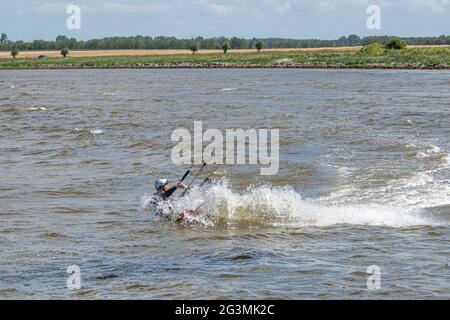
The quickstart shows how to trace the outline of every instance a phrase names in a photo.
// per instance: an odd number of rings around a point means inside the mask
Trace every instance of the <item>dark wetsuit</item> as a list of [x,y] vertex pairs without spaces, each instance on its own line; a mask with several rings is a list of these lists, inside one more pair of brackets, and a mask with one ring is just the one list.
[[167,191],[163,193],[156,192],[154,195],[154,200],[153,198],[152,204],[155,206],[162,201],[164,201],[168,200],[177,189],[176,185]]
[[173,193],[177,190],[177,187],[175,186],[171,188],[167,191],[163,193],[158,193],[158,192],[153,195],[158,196],[161,198],[161,199],[165,201],[166,200],[170,197],[171,197]]

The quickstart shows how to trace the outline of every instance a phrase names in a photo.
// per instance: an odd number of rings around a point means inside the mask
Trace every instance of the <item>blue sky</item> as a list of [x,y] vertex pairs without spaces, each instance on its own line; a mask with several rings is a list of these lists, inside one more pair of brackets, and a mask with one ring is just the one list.
[[[450,34],[450,0],[74,0],[69,2],[53,0],[0,0],[0,32],[6,32],[11,40],[53,39],[60,34],[83,39],[119,35],[125,36],[138,34],[152,36],[164,35],[188,38],[198,36],[209,37],[213,36],[268,37],[333,39],[353,33],[360,35],[436,36],[443,34]],[[373,31],[367,29],[366,24],[367,17],[366,8],[372,4],[380,6],[382,15],[382,29]],[[81,30],[68,30],[66,26],[67,17],[66,8],[68,4],[78,5],[81,9]]]

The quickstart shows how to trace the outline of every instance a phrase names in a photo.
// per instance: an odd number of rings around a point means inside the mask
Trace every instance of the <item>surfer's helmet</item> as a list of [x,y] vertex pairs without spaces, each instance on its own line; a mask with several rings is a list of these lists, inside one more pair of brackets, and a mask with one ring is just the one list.
[[158,179],[157,181],[156,179],[155,186],[156,190],[160,190],[162,188],[168,183],[167,179]]

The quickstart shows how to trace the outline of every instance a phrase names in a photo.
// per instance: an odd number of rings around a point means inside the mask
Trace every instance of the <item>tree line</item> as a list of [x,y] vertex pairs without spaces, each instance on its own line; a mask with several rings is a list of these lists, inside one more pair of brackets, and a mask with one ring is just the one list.
[[378,43],[385,44],[394,39],[400,39],[410,45],[450,45],[450,36],[443,35],[438,37],[411,37],[403,38],[391,36],[370,36],[362,38],[356,35],[343,36],[335,40],[305,39],[306,40],[274,38],[256,39],[247,39],[235,37],[230,38],[222,37],[207,38],[199,37],[191,39],[178,39],[174,37],[168,37],[162,36],[156,37],[142,36],[120,37],[110,37],[98,39],[84,40],[79,40],[62,35],[58,36],[54,41],[45,40],[23,41],[20,40],[16,41],[9,40],[6,34],[2,33],[0,37],[0,50],[11,50],[15,49],[23,51],[32,50],[60,50],[63,48],[67,48],[71,50],[98,50],[141,49],[185,49],[190,50],[195,46],[199,49],[238,49],[257,49],[263,42],[265,48],[310,48],[331,47],[354,46],[367,45],[373,43]]

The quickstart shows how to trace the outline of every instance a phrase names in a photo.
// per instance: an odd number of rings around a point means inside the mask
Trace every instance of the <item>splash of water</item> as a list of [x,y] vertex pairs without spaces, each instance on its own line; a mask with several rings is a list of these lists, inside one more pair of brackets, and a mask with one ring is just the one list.
[[[242,192],[234,191],[225,179],[218,183],[202,190],[195,188],[184,198],[166,204],[156,209],[166,215],[175,214],[191,209],[197,209],[201,212],[200,216],[187,216],[187,222],[198,222],[204,225],[220,227],[309,227],[313,226],[324,227],[342,224],[355,225],[395,227],[396,228],[435,224],[434,221],[419,211],[415,211],[405,207],[371,204],[349,204],[338,206],[328,204],[316,199],[303,199],[300,194],[291,187],[281,187],[267,186],[250,187]],[[151,197],[143,197],[143,207],[149,207]]]

